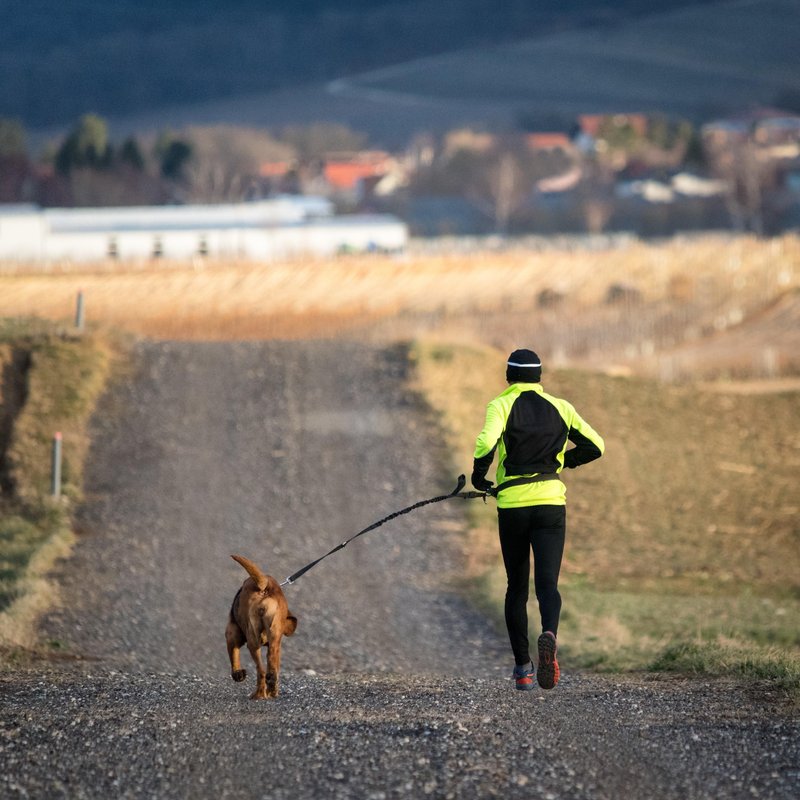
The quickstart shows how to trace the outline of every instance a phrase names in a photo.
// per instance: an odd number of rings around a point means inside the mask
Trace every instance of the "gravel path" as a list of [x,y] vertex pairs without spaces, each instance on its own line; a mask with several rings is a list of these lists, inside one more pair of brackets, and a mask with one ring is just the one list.
[[442,475],[443,452],[434,427],[405,386],[403,352],[343,342],[220,344],[147,343],[138,347],[133,374],[107,395],[96,418],[87,503],[79,516],[80,544],[55,576],[65,604],[44,619],[43,638],[61,642],[72,658],[0,674],[2,706],[0,797],[306,798],[487,797],[796,798],[800,792],[800,725],[797,714],[764,690],[720,682],[576,674],[568,669],[555,692],[515,693],[508,677],[510,661],[505,636],[462,600],[455,588],[463,568],[461,500],[432,505],[387,524],[334,555],[286,590],[290,606],[299,619],[298,633],[283,646],[282,694],[276,701],[249,702],[253,672],[246,652],[247,685],[230,681],[223,634],[228,607],[245,574],[228,554],[246,554],[280,579],[389,512],[451,489],[454,476]]

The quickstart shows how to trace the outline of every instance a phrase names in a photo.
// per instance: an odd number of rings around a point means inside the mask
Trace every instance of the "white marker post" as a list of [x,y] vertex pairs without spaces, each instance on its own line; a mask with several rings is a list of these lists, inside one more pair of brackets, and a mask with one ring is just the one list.
[[61,474],[62,452],[62,436],[61,432],[56,432],[53,437],[51,467],[51,495],[56,498],[60,497],[61,493]]
[[84,295],[83,290],[79,290],[77,296],[76,305],[75,326],[78,331],[84,331],[85,321]]

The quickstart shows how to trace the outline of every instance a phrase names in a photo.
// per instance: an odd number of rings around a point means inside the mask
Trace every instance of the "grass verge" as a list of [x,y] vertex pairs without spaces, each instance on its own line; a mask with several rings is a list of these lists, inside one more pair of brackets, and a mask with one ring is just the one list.
[[[564,604],[560,631],[561,653],[569,665],[602,671],[643,670],[698,672],[768,680],[800,700],[800,597],[796,486],[800,483],[800,439],[796,434],[797,392],[752,396],[703,390],[696,386],[666,386],[644,379],[544,369],[545,391],[568,398],[607,441],[604,459],[568,475],[568,532],[561,587]],[[445,341],[421,340],[412,345],[416,387],[439,416],[456,472],[469,472],[475,436],[482,427],[486,403],[504,388],[504,354],[487,347],[462,347]],[[497,542],[495,505],[476,502],[468,506],[469,581],[480,602],[501,625],[505,578]]]
[[[92,333],[77,335],[54,324],[31,319],[1,319],[0,324],[0,512],[0,645],[6,653],[13,648],[29,648],[35,646],[34,627],[46,599],[52,603],[52,588],[44,578],[55,562],[69,553],[74,539],[71,524],[71,511],[81,499],[83,466],[88,446],[87,427],[94,405],[105,385],[112,360],[112,349],[103,335]],[[54,433],[62,433],[63,448],[61,497],[51,497],[51,456]]]

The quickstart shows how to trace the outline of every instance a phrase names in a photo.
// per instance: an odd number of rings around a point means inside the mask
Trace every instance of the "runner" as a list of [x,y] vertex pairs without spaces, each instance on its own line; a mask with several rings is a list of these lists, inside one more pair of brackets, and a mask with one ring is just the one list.
[[[488,404],[484,426],[476,441],[471,481],[476,490],[496,492],[497,498],[499,537],[508,583],[505,601],[505,618],[515,662],[513,675],[518,690],[532,690],[534,670],[529,653],[527,605],[529,590],[531,549],[534,561],[534,584],[541,617],[542,632],[538,639],[538,684],[545,689],[551,689],[558,683],[560,672],[557,657],[557,635],[561,604],[558,581],[565,540],[566,488],[558,476],[564,468],[573,468],[599,458],[605,449],[603,439],[580,416],[569,402],[545,393],[540,383],[542,369],[539,357],[532,350],[520,349],[511,353],[506,364],[506,377],[509,387]],[[485,477],[497,451],[498,458],[496,473],[497,487]],[[567,450],[569,441],[575,446]]]

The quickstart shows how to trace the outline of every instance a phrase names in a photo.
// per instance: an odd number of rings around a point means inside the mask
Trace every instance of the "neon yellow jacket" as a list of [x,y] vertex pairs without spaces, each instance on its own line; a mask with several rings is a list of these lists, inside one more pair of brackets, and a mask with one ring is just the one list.
[[[605,449],[603,438],[584,421],[568,401],[547,394],[539,383],[514,383],[488,404],[484,426],[475,443],[473,476],[484,477],[497,453],[496,482],[498,486],[508,479],[545,473],[559,473],[565,468],[573,468],[600,457]],[[566,501],[566,487],[559,479],[507,487],[499,493],[496,504],[500,509],[534,505],[564,505]],[[567,451],[569,441],[576,445]]]

